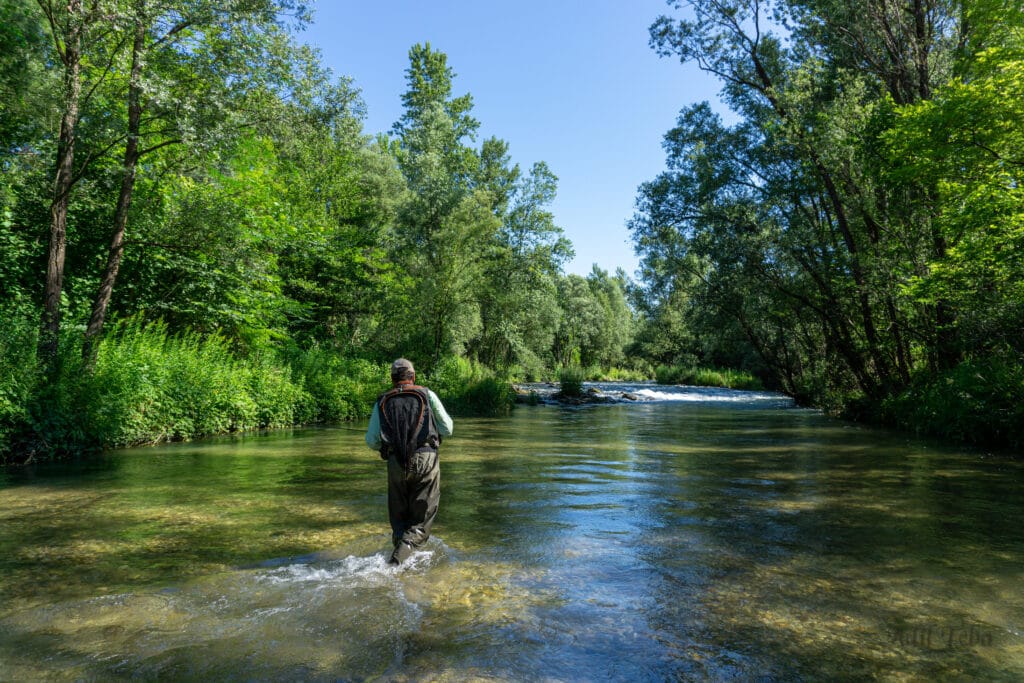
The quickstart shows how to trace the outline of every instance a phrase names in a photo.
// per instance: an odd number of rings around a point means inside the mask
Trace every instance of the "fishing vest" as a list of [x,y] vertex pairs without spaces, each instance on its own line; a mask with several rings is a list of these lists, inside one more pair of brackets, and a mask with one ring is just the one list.
[[378,399],[378,406],[381,430],[381,457],[386,458],[393,454],[400,465],[406,466],[411,455],[421,449],[436,450],[440,443],[440,437],[430,405],[428,390],[424,387],[413,385],[400,385],[380,395]]

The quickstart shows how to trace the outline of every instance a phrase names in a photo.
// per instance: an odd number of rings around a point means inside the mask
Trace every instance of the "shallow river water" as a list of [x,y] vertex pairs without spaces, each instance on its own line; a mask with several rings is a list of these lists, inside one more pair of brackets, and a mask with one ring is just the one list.
[[385,466],[364,444],[361,423],[114,452],[87,464],[0,473],[0,680],[623,680],[1023,680],[1024,661],[1024,463],[1011,457],[963,451],[830,419],[768,394],[685,388],[630,387],[650,401],[582,407],[522,406],[507,419],[461,419],[442,449],[442,508],[429,547],[400,569],[386,566]]

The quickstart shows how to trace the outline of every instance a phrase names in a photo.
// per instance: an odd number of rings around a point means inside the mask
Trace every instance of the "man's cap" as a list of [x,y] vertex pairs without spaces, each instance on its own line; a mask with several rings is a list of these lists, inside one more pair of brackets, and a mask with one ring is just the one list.
[[415,372],[412,362],[404,358],[399,358],[392,363],[390,373],[392,377],[401,377],[412,376]]

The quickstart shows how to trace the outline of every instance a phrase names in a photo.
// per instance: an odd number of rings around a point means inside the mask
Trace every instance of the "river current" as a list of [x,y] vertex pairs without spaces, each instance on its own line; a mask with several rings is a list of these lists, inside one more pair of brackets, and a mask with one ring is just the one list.
[[399,569],[385,565],[390,537],[385,506],[385,465],[363,443],[364,424],[292,430],[112,452],[90,462],[0,473],[0,680],[441,680],[544,681],[665,680],[1024,680],[1024,463],[1010,455],[969,451],[831,419],[774,394],[648,385],[600,385],[614,403],[583,406],[519,406],[508,419],[456,419],[455,434],[442,445],[442,497],[439,518],[427,548]]

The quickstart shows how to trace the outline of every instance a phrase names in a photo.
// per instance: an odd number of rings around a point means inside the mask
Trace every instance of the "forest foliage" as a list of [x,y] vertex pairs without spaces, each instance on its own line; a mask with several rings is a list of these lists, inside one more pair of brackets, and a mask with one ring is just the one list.
[[1,0],[0,15],[0,303],[6,323],[0,331],[0,453],[46,455],[292,423],[365,417],[387,381],[387,362],[406,355],[459,414],[507,412],[512,402],[510,380],[549,377],[560,364],[620,364],[633,321],[626,299],[626,277],[597,270],[585,278],[562,273],[573,249],[550,211],[558,179],[542,160],[525,169],[512,161],[510,142],[480,138],[471,95],[459,93],[445,54],[424,43],[410,48],[402,115],[389,133],[372,136],[363,131],[364,104],[354,81],[330,73],[316,51],[298,41],[298,32],[313,16],[298,0]]
[[735,120],[726,122],[705,102],[686,107],[665,139],[668,169],[642,187],[631,229],[643,262],[638,300],[648,322],[637,342],[666,364],[694,355],[730,367],[749,368],[803,402],[957,440],[1021,445],[1024,346],[1024,14],[1009,0],[695,0],[670,3],[679,12],[659,18],[650,28],[651,45],[660,55],[693,63],[717,77]]
[[24,458],[260,427],[364,417],[383,386],[390,358],[408,356],[457,413],[500,414],[511,406],[510,381],[565,377],[570,389],[585,378],[642,376],[779,389],[810,405],[960,440],[1019,445],[1024,421],[1024,196],[1024,17],[1010,0],[675,0],[650,29],[651,47],[665,57],[695,63],[720,79],[729,122],[704,103],[686,106],[665,138],[667,170],[641,187],[630,229],[641,264],[638,281],[596,267],[586,276],[563,272],[573,250],[551,211],[559,179],[541,159],[524,168],[513,162],[510,141],[480,137],[471,94],[462,92],[446,55],[427,43],[410,47],[402,114],[388,133],[367,135],[358,83],[333,73],[296,37],[313,15],[300,0],[0,0],[0,398],[0,455]]

